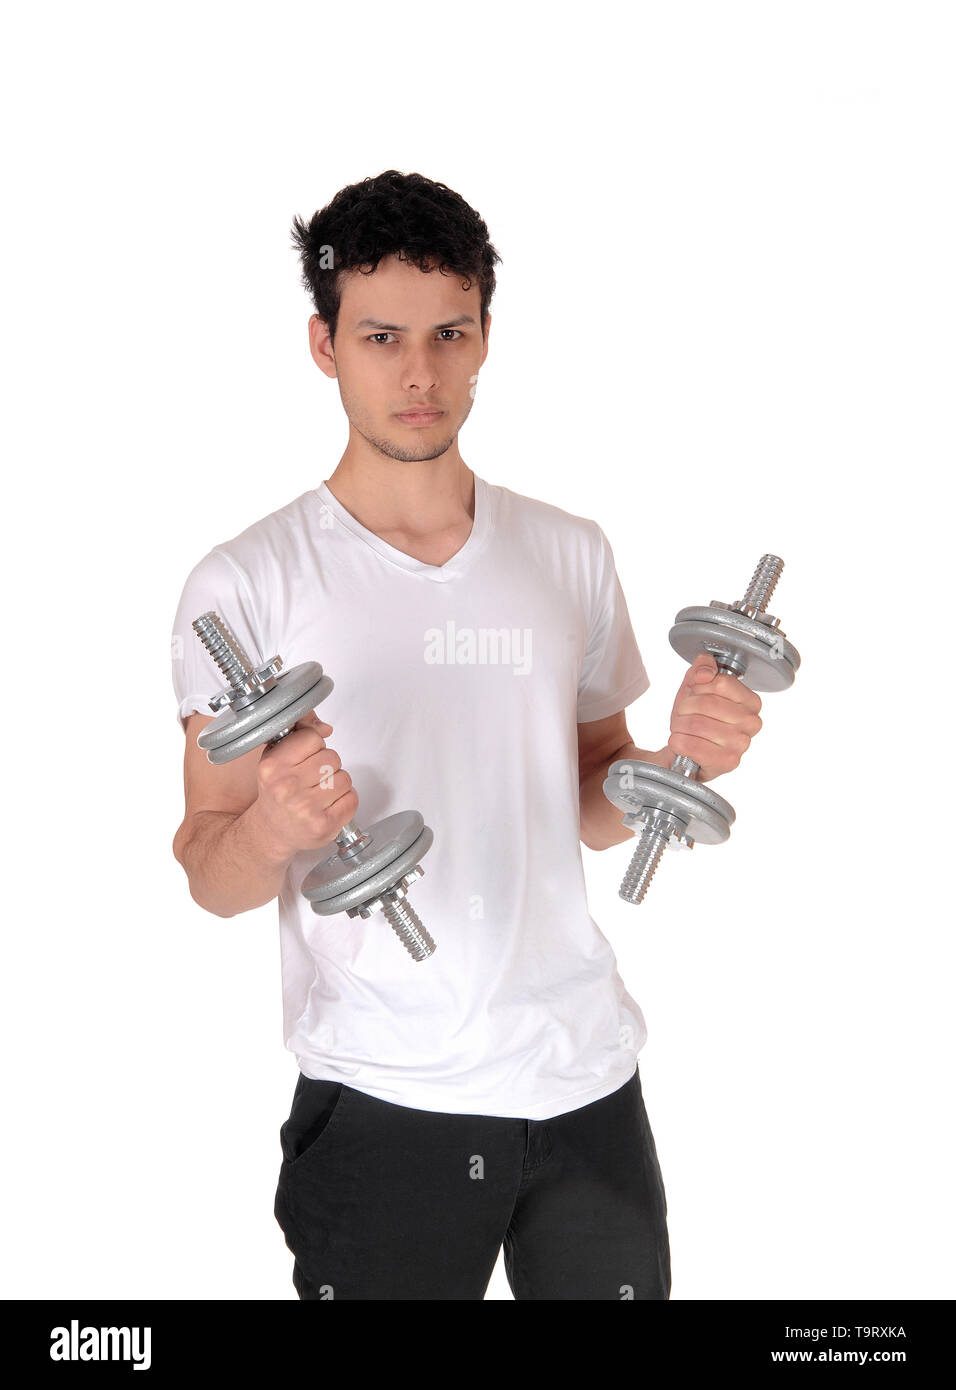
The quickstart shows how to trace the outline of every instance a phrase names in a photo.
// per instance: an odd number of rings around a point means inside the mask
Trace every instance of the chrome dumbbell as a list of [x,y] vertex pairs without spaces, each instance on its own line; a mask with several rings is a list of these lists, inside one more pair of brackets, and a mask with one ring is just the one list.
[[[694,779],[700,766],[690,758],[676,755],[668,769],[640,761],[620,760],[611,765],[604,783],[605,796],[626,813],[622,821],[627,827],[642,830],[619,892],[627,902],[641,903],[666,847],[693,847],[694,843],[714,844],[727,839],[736,816],[731,804]],[[734,675],[756,692],[778,691],[792,685],[801,658],[778,625],[780,620],[765,611],[785,563],[778,556],[764,555],[759,564],[743,599],[729,605],[715,600],[708,606],[681,609],[668,636],[672,647],[690,664],[701,651],[713,654],[719,672]]]
[[[419,862],[431,846],[434,834],[417,811],[403,811],[384,818],[364,830],[351,820],[336,835],[336,848],[315,866],[300,888],[316,913],[328,916],[342,911],[366,919],[379,909],[416,962],[428,958],[437,947],[407,900],[408,888],[425,873]],[[318,662],[306,662],[283,672],[280,656],[259,665],[252,663],[231,631],[215,612],[204,613],[191,624],[228,684],[208,702],[218,716],[200,732],[197,742],[213,764],[225,763],[263,744],[271,746],[293,731],[296,722],[325,699],[334,687]]]

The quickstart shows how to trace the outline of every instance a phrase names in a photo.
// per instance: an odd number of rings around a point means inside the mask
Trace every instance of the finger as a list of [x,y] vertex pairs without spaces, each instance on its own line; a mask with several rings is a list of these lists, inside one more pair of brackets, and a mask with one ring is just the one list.
[[700,686],[705,686],[717,677],[718,671],[716,660],[712,654],[705,652],[700,652],[695,657],[686,674],[684,683],[687,688],[692,690]]
[[709,669],[716,672],[717,666],[717,660],[713,653],[708,651],[700,651],[695,656],[691,664],[691,669]]
[[750,707],[740,702],[736,703],[720,695],[689,695],[683,698],[675,709],[673,719],[699,718],[712,720],[743,729],[752,737],[762,729],[762,719]]
[[[751,737],[743,728],[696,716],[677,718],[671,723],[671,747],[675,737],[683,744],[692,745],[700,749],[717,747],[742,757],[750,745]],[[693,757],[696,762],[701,760],[696,754],[688,749],[685,755]]]
[[719,674],[709,683],[705,682],[685,686],[686,698],[707,697],[713,696],[725,699],[746,709],[753,714],[758,714],[763,705],[758,693],[752,691],[737,678],[726,674]]
[[301,718],[296,724],[295,728],[313,726],[322,729],[332,730],[333,726],[327,723],[320,718],[314,709]]
[[671,754],[692,759],[701,771],[695,774],[699,781],[707,780],[738,768],[745,753],[716,746],[708,741],[689,738],[676,739],[667,746]]
[[325,815],[333,818],[333,823],[340,829],[356,816],[359,803],[358,796],[353,787],[349,786],[323,807]]
[[352,788],[352,780],[348,772],[338,766],[327,764],[320,770],[322,774],[311,787],[302,790],[312,799],[318,800],[323,806],[327,806],[339,798]]
[[340,783],[340,773],[351,781],[348,773],[342,774],[341,758],[333,749],[325,748],[308,760],[303,768],[303,775],[307,775],[308,779],[307,785],[313,790],[325,791]]
[[271,760],[279,757],[284,764],[297,765],[313,754],[325,748],[325,730],[331,731],[331,726],[325,726],[319,721],[312,723],[303,720],[296,723],[291,733],[273,743],[266,745],[262,755],[262,760]]

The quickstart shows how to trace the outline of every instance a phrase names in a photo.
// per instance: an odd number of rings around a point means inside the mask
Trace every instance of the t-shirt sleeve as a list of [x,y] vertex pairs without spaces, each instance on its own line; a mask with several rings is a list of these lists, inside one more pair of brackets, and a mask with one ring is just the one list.
[[172,681],[178,705],[177,713],[180,725],[184,730],[188,714],[199,713],[212,717],[208,702],[210,697],[225,685],[225,679],[192,627],[193,620],[211,610],[225,623],[251,660],[266,659],[275,653],[269,652],[263,659],[258,644],[260,631],[250,587],[242,572],[223,551],[214,548],[195,566],[186,579],[174,621],[171,643]]
[[607,717],[623,709],[648,689],[650,684],[632,628],[625,598],[617,573],[611,546],[599,525],[595,522],[597,553],[594,560],[595,574],[588,639],[578,682],[577,722],[589,722]]

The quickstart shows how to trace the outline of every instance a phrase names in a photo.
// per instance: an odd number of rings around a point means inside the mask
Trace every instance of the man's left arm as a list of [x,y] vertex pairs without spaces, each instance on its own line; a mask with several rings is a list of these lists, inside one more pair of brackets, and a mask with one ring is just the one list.
[[718,673],[715,659],[710,654],[699,654],[686,673],[672,708],[669,743],[659,751],[640,750],[630,739],[623,710],[606,718],[578,724],[580,810],[580,840],[592,850],[603,850],[633,837],[635,833],[622,824],[622,812],[605,797],[602,787],[611,763],[626,759],[648,762],[667,768],[678,754],[690,757],[701,766],[695,780],[705,782],[735,769],[761,726],[761,698],[734,676]]

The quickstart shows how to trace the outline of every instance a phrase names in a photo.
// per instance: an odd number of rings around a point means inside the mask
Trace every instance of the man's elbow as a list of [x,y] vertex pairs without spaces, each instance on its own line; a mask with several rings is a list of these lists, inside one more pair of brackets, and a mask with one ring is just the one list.
[[183,869],[187,879],[188,890],[191,898],[200,908],[219,918],[225,919],[237,915],[235,911],[222,911],[211,905],[201,897],[197,891],[195,877],[190,868],[189,857],[189,848],[192,837],[188,821],[184,821],[175,834],[172,844],[173,856]]
[[188,859],[189,848],[195,827],[191,819],[187,817],[177,829],[172,842],[172,850],[173,856],[183,869],[191,885],[191,877]]
[[172,850],[173,856],[180,865],[185,869],[184,854],[184,845],[185,839],[184,835],[185,823],[184,821],[177,829],[172,842]]

